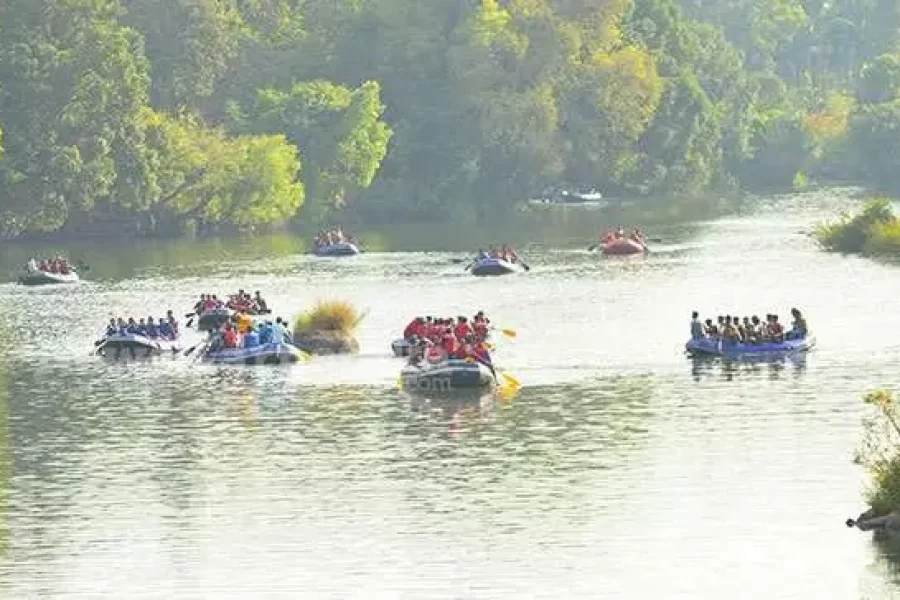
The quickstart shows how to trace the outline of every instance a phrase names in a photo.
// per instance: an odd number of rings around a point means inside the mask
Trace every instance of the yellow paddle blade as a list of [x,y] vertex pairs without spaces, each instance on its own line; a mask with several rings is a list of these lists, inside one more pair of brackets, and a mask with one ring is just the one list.
[[402,390],[403,388],[403,382],[402,375],[398,375],[397,384],[398,389]]
[[517,336],[517,332],[515,330],[511,329],[501,329],[502,333],[507,336],[513,338]]
[[491,351],[495,350],[496,346],[495,344],[488,342],[483,342],[486,348]]
[[506,372],[501,372],[503,378],[510,384],[518,388],[522,387],[521,383],[518,379]]
[[304,361],[308,361],[312,358],[312,354],[308,352],[300,350],[301,357],[302,357]]

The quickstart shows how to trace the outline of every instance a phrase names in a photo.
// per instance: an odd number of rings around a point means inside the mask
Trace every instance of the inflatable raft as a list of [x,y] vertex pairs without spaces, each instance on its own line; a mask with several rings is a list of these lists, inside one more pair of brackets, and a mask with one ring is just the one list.
[[180,341],[176,340],[153,339],[139,334],[117,334],[104,338],[97,346],[96,352],[104,357],[117,359],[122,358],[141,358],[165,354],[174,354],[180,350]]
[[27,272],[19,277],[19,282],[23,285],[31,286],[44,285],[77,283],[80,279],[77,273],[73,270],[66,274],[55,273],[44,271],[39,271]]
[[687,353],[696,357],[721,357],[738,359],[744,357],[762,357],[768,355],[782,356],[788,354],[801,353],[810,350],[815,344],[815,339],[810,336],[801,339],[787,340],[781,343],[748,344],[740,343],[723,343],[718,340],[707,338],[689,340],[685,346]]
[[316,246],[314,251],[317,256],[326,257],[333,257],[352,256],[360,254],[361,252],[357,245],[349,242],[339,243],[322,246]]
[[621,238],[602,244],[599,248],[604,255],[619,256],[641,254],[647,251],[646,245],[629,238]]
[[488,367],[481,363],[473,361],[451,359],[435,364],[431,364],[425,361],[418,365],[408,365],[402,369],[400,377],[404,389],[408,391],[431,392],[454,392],[472,390],[488,390],[493,388],[497,382],[496,378]]
[[289,364],[298,362],[303,358],[303,353],[293,345],[287,344],[277,344],[272,343],[250,348],[226,348],[213,351],[206,351],[200,356],[203,362],[218,364],[241,365],[266,365]]
[[203,312],[197,319],[197,329],[200,331],[205,331],[219,328],[225,323],[229,321],[234,313],[232,310],[225,308]]
[[496,276],[521,272],[524,270],[521,264],[508,261],[501,258],[485,258],[476,260],[470,270],[472,274],[478,276]]

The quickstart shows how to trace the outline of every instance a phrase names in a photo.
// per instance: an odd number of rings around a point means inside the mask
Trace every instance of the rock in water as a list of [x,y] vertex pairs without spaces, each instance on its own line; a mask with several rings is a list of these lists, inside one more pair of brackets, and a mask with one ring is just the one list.
[[335,331],[294,331],[294,344],[302,350],[315,355],[344,354],[357,353],[359,350],[359,345],[356,339],[349,335]]

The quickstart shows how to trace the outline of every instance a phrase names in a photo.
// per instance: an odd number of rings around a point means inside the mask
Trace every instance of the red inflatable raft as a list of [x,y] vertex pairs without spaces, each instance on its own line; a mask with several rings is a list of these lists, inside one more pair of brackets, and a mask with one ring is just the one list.
[[618,238],[605,243],[601,245],[601,250],[604,255],[631,255],[643,253],[647,250],[645,245],[639,242],[629,238]]

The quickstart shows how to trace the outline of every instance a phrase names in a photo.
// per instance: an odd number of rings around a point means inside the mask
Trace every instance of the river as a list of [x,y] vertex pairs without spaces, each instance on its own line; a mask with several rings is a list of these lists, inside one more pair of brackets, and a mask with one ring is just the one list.
[[[86,243],[76,250],[92,267],[84,284],[33,290],[9,283],[0,286],[0,596],[6,598],[691,598],[885,598],[900,594],[898,571],[868,537],[842,524],[862,510],[862,471],[850,461],[861,434],[862,393],[897,383],[900,319],[896,310],[900,266],[821,252],[799,231],[852,202],[847,191],[829,190],[760,200],[732,216],[649,229],[660,240],[645,259],[607,260],[585,251],[585,235],[603,221],[602,212],[536,217],[552,223],[504,233],[525,249],[531,273],[495,279],[473,279],[459,263],[472,243],[487,244],[486,234],[425,229],[371,233],[387,251],[333,261],[300,254],[304,241],[281,238],[254,241]],[[358,333],[362,350],[358,357],[319,358],[292,368],[225,369],[166,359],[136,364],[110,364],[89,354],[109,316],[161,315],[169,306],[184,314],[199,292],[225,293],[240,288],[261,291],[286,318],[320,298],[348,299],[369,312]],[[395,388],[401,362],[389,356],[388,344],[411,316],[471,314],[478,308],[519,335],[501,341],[496,359],[525,385],[516,397],[505,401],[435,402],[410,397]],[[692,308],[704,315],[779,313],[786,321],[791,305],[804,309],[819,345],[805,360],[732,368],[694,365],[682,352]],[[14,270],[34,248],[13,246],[0,257],[0,269]]]

